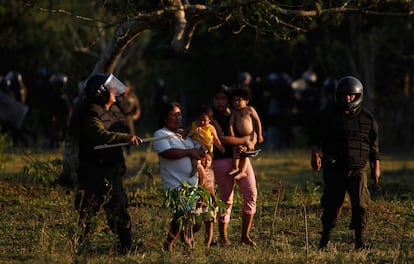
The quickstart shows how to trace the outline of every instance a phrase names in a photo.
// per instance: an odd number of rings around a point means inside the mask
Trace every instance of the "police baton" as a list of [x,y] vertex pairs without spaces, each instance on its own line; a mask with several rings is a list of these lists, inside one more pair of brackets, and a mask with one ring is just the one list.
[[[126,142],[124,143],[108,144],[98,145],[94,147],[94,150],[97,150],[110,148],[124,146],[130,145],[130,144]],[[175,135],[174,134],[170,134],[165,136],[152,137],[144,138],[142,139],[142,143],[149,142],[151,142],[166,139],[171,138]]]

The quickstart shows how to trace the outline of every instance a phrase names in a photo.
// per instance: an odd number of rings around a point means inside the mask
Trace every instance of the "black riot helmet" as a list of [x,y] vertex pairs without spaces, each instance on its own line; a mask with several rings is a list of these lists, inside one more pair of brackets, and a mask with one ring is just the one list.
[[98,104],[103,106],[109,101],[110,95],[110,89],[114,90],[117,97],[126,91],[127,87],[112,74],[95,74],[88,78],[85,83],[84,89],[85,97],[89,102]]
[[87,79],[84,86],[84,89],[86,100],[92,103],[95,103],[103,106],[104,105],[109,101],[110,96],[110,92],[108,88],[104,86],[105,83],[109,76],[109,74],[95,74]]
[[[363,86],[361,82],[356,78],[352,76],[345,76],[338,80],[336,91],[336,100],[338,105],[345,110],[349,110],[350,111],[355,110],[361,106],[363,99]],[[351,102],[347,103],[340,100],[341,96],[347,94],[355,94],[355,99]]]

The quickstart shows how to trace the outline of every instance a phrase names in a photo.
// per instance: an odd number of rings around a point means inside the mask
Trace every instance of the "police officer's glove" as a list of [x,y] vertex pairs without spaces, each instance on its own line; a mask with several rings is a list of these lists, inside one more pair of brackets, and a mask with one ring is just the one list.
[[140,137],[133,135],[129,135],[128,139],[128,143],[131,145],[138,145],[142,143],[142,139]]
[[376,185],[377,184],[378,184],[380,176],[380,169],[379,160],[375,160],[377,161],[371,162],[371,177]]
[[311,165],[314,170],[319,171],[320,171],[320,170],[322,166],[322,160],[319,154],[320,153],[314,152],[312,152],[311,159]]

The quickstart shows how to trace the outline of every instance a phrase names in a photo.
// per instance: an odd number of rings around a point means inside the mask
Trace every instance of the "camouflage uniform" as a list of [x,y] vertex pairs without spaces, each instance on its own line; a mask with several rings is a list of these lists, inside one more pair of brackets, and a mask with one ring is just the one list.
[[104,208],[107,216],[108,223],[112,231],[118,235],[120,240],[122,249],[127,249],[131,247],[130,218],[127,208],[128,204],[127,197],[123,187],[122,178],[126,170],[122,147],[109,148],[98,150],[93,149],[95,145],[120,143],[128,141],[128,134],[125,132],[127,128],[124,121],[124,117],[118,107],[113,104],[107,112],[102,106],[95,104],[90,104],[79,108],[80,112],[76,114],[79,127],[73,126],[72,128],[78,131],[72,131],[72,135],[78,136],[79,148],[78,189],[75,201],[75,205],[80,214],[80,224],[85,226],[85,237],[92,229],[91,217],[95,216],[100,209]]

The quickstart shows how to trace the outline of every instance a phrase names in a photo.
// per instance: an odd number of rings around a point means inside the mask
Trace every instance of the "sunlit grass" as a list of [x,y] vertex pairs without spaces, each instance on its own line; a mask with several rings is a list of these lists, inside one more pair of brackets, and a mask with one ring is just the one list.
[[[24,175],[23,168],[28,165],[23,154],[13,154],[3,162],[0,181],[0,263],[207,263],[412,263],[414,259],[414,219],[413,190],[414,162],[412,157],[392,155],[383,157],[382,164],[383,173],[379,187],[373,190],[368,236],[375,246],[372,250],[354,251],[353,246],[353,233],[348,228],[350,221],[350,203],[347,197],[344,207],[343,216],[333,232],[331,246],[329,252],[319,252],[317,248],[321,230],[319,218],[321,214],[319,200],[322,189],[321,173],[314,173],[310,167],[308,150],[293,150],[280,153],[271,153],[263,152],[257,157],[253,159],[259,191],[257,212],[252,229],[252,237],[259,245],[255,248],[240,245],[241,209],[241,196],[236,187],[234,211],[229,230],[232,245],[227,249],[216,246],[205,248],[203,244],[203,229],[195,235],[196,243],[194,251],[189,252],[179,240],[175,245],[174,253],[170,255],[161,248],[166,235],[170,216],[163,206],[157,156],[150,150],[143,146],[136,149],[127,157],[128,170],[125,183],[131,203],[130,212],[132,219],[133,242],[144,242],[144,248],[125,256],[117,256],[114,245],[115,238],[107,226],[103,216],[99,218],[97,231],[91,238],[84,253],[76,253],[76,227],[77,215],[73,207],[74,191],[37,181]],[[61,158],[61,151],[34,156],[41,162]],[[218,237],[217,225],[215,229],[214,242]]]

